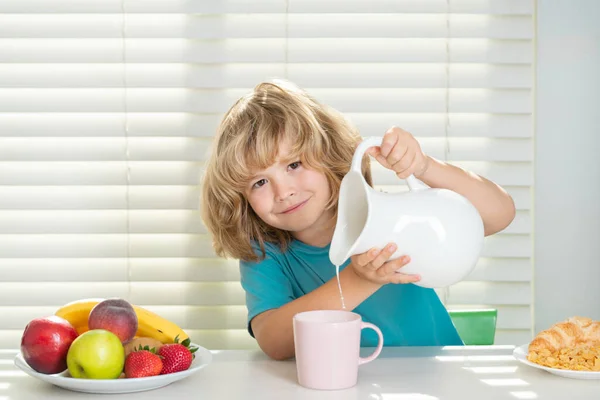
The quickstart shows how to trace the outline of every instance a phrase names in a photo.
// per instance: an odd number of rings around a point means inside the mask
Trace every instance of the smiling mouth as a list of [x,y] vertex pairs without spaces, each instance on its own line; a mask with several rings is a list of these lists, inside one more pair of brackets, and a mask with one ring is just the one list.
[[305,205],[308,201],[309,200],[306,200],[293,206],[283,211],[282,214],[288,214],[294,212],[298,210]]

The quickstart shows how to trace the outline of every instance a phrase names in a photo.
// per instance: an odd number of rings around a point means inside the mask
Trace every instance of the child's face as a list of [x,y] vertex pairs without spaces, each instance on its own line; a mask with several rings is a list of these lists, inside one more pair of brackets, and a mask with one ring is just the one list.
[[311,235],[320,233],[327,226],[323,225],[332,217],[332,211],[325,212],[325,208],[330,196],[330,189],[324,173],[309,169],[296,159],[291,159],[289,154],[290,144],[284,141],[280,146],[278,157],[274,164],[264,170],[256,172],[248,184],[246,190],[246,196],[255,213],[267,224],[276,228],[292,232],[293,236],[302,240],[312,239]]

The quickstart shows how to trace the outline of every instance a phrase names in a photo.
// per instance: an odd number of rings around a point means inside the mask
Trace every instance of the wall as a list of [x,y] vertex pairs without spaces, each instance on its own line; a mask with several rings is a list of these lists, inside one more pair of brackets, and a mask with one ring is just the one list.
[[537,6],[537,69],[535,171],[534,262],[534,319],[536,332],[572,315],[585,315],[600,320],[600,12],[600,0],[539,0]]

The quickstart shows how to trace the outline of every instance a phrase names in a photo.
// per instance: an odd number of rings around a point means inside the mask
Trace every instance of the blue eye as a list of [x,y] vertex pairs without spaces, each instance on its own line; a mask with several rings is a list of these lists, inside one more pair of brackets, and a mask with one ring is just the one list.
[[261,179],[259,180],[255,183],[253,184],[253,188],[259,188],[263,186],[267,181],[265,179]]

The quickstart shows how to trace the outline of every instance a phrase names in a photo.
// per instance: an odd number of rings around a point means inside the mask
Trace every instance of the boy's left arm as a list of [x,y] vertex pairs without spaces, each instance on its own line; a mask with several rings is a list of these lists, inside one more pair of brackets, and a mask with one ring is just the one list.
[[515,216],[515,206],[512,197],[500,186],[476,174],[427,156],[427,169],[420,175],[415,177],[432,187],[449,189],[456,192],[467,198],[478,209],[484,224],[484,231],[486,236],[496,233],[506,228],[513,220]]

